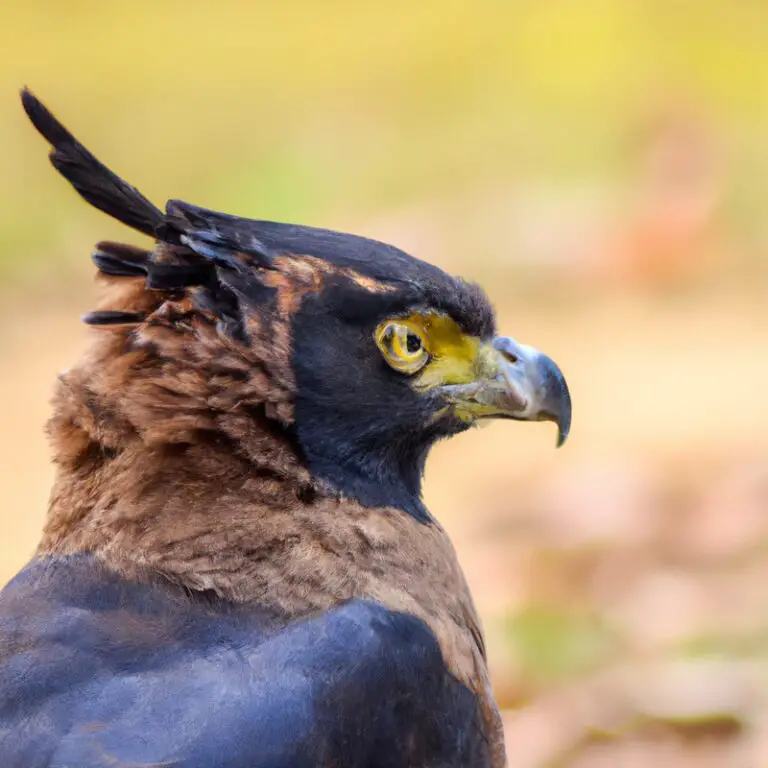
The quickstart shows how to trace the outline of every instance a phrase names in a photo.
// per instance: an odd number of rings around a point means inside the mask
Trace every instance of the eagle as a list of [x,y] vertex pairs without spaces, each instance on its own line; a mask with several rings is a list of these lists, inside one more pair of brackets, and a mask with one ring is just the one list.
[[95,158],[29,90],[22,90],[22,107],[49,145],[52,164],[87,202],[154,241],[149,249],[101,241],[92,255],[103,287],[101,304],[82,319],[95,330],[84,356],[57,379],[48,429],[56,470],[44,532],[34,557],[0,592],[0,764],[5,768],[311,768],[439,768],[506,765],[502,724],[490,683],[481,623],[450,539],[422,501],[421,482],[429,447],[488,418],[556,422],[560,445],[569,433],[572,404],[564,376],[552,358],[497,331],[494,312],[483,289],[381,242],[329,230],[235,217],[171,199],[162,211]]

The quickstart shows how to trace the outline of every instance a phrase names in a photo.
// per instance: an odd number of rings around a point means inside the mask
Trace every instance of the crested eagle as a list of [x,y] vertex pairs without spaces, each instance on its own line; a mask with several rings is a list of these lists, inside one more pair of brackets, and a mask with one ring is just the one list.
[[105,288],[101,306],[83,319],[98,330],[83,358],[58,378],[48,428],[57,469],[44,531],[36,555],[0,593],[0,764],[3,768],[171,766],[202,768],[389,768],[505,765],[503,734],[489,679],[482,629],[453,547],[421,500],[421,480],[428,451],[437,440],[462,432],[482,419],[553,420],[562,444],[570,427],[571,403],[564,377],[550,357],[497,332],[493,310],[483,290],[391,246],[361,237],[308,227],[240,218],[171,199],[163,212],[100,162],[26,89],[21,101],[34,126],[51,145],[50,161],[88,203],[154,240],[151,249],[101,241],[92,255]]

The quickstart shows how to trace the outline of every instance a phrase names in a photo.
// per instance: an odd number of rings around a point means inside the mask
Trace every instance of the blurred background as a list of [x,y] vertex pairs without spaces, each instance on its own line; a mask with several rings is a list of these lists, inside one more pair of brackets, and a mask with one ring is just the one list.
[[572,387],[574,418],[571,440],[557,452],[552,425],[494,424],[437,447],[428,469],[426,501],[452,534],[485,621],[495,689],[505,713],[512,768],[768,766],[768,164],[768,5],[762,0],[502,0],[379,3],[330,0],[105,3],[86,0],[5,0],[0,35],[0,399],[5,405],[0,433],[0,584],[32,554],[43,522],[52,474],[43,432],[54,375],[77,358],[88,336],[77,317],[95,304],[91,245],[106,238],[140,242],[141,238],[83,203],[48,165],[45,146],[23,116],[16,91],[27,83],[97,155],[158,203],[172,196],[236,214],[329,227],[373,236],[485,284],[498,310],[503,331],[545,350],[560,363]]

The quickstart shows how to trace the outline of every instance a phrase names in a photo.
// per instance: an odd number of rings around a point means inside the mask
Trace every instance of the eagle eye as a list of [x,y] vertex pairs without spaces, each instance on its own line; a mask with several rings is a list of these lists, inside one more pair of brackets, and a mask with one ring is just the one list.
[[405,323],[391,320],[383,323],[378,327],[375,335],[376,341],[386,361],[393,369],[406,374],[414,374],[424,366],[428,360],[429,356],[424,339],[419,330]]

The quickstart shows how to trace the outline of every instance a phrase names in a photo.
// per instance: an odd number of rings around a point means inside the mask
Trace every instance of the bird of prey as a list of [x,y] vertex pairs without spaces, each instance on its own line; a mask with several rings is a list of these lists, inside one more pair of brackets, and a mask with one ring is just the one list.
[[320,229],[234,217],[171,199],[163,212],[97,160],[27,89],[21,97],[29,119],[52,147],[50,161],[88,203],[154,240],[149,250],[110,242],[98,243],[93,258],[104,286],[102,305],[83,319],[97,330],[85,357],[58,378],[48,430],[57,467],[47,520],[36,556],[0,593],[0,765],[4,768],[311,768],[436,768],[505,765],[501,720],[490,686],[482,628],[450,540],[421,500],[421,478],[429,448],[438,440],[462,432],[482,419],[553,420],[562,443],[569,431],[571,406],[565,379],[551,358],[496,331],[493,309],[482,289],[381,242]]

